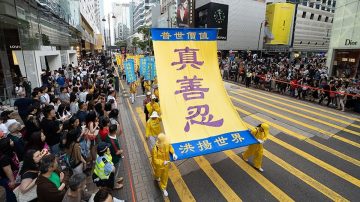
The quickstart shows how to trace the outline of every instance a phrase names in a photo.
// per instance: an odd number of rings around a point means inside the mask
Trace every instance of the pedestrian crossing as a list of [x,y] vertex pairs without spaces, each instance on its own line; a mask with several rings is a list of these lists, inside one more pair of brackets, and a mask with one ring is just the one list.
[[[170,201],[262,201],[266,200],[271,201],[322,201],[326,200],[339,201],[357,201],[360,195],[359,165],[360,127],[357,122],[360,116],[350,115],[322,107],[316,107],[312,104],[257,90],[240,88],[239,90],[232,89],[228,91],[236,109],[243,118],[244,122],[250,127],[262,122],[268,123],[271,128],[271,134],[264,146],[264,173],[260,173],[249,164],[242,160],[239,154],[244,148],[194,158],[171,164],[169,175],[170,179],[168,188]],[[144,136],[145,121],[142,107],[133,106],[132,113],[140,138],[144,145],[146,153],[150,161],[150,153]]]

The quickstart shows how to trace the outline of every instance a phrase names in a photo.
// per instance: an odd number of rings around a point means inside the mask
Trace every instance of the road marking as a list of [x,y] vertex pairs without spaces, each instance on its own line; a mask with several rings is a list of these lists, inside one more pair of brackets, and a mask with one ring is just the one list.
[[311,125],[303,123],[303,122],[290,118],[284,115],[279,114],[267,109],[265,109],[250,103],[235,97],[231,96],[230,96],[232,99],[238,101],[236,102],[244,103],[255,108],[263,111],[270,114],[277,116],[281,118],[292,122],[297,124],[315,131],[321,132],[323,134],[333,138],[337,139],[346,143],[354,146],[358,148],[360,148],[360,144],[358,143],[347,139],[334,134],[321,129]]
[[276,200],[289,202],[294,200],[280,189],[261,174],[248,164],[243,161],[236,153],[230,150],[222,152],[227,156],[243,170],[250,176],[260,185],[276,198]]
[[[328,126],[338,129],[345,132],[359,136],[360,136],[360,133],[352,130],[347,129],[347,128],[336,125],[319,119],[309,116],[302,114],[298,112],[293,111],[280,106],[277,106],[273,104],[268,103],[264,101],[241,94],[231,91],[233,93],[240,96],[247,98],[271,107],[287,112],[291,114],[311,120]],[[262,98],[266,100],[268,98]],[[255,94],[254,96],[256,96]]]
[[337,168],[303,151],[279,139],[275,137],[270,135],[269,139],[281,146],[293,152],[319,166],[325,169],[343,179],[349,182],[358,187],[360,187],[360,180]]
[[277,129],[284,132],[286,134],[308,143],[331,154],[336,156],[353,164],[357,166],[360,166],[360,161],[329,147],[315,141],[300,134],[290,130],[284,127],[269,121],[265,119],[250,113],[250,112],[244,110],[237,107],[235,107],[237,111],[260,121],[260,122],[264,122]]
[[[151,154],[147,145],[146,141],[145,141],[143,132],[142,132],[138,123],[134,112],[132,108],[129,100],[127,99],[126,98],[126,102],[130,110],[132,118],[135,123],[138,133],[145,149],[145,151],[147,155],[150,165],[150,170],[151,168],[152,175],[154,175],[154,171],[153,168],[151,161]],[[167,197],[163,196],[164,201],[166,202],[170,202],[170,199]],[[122,89],[124,89],[124,87],[121,81],[119,81],[121,86],[122,86]]]
[[299,170],[281,159],[270,152],[266,150],[264,150],[264,156],[265,156],[288,172],[304,182],[310,186],[323,194],[327,197],[334,201],[348,201],[348,200],[334,191],[317,181],[308,175]]
[[[253,96],[263,99],[267,100],[284,105],[285,106],[303,111],[318,116],[331,120],[344,124],[352,126],[358,128],[360,128],[360,125],[353,124],[352,122],[345,121],[341,119],[336,118],[326,115],[310,110],[304,108],[298,107],[294,105],[283,103],[285,102],[278,101],[274,99],[269,98],[268,94],[262,93],[261,94],[266,96],[262,96],[243,90],[239,90],[238,92],[250,94]],[[270,97],[272,97],[271,95]]]
[[204,157],[200,156],[199,157],[195,157],[193,158],[197,163],[199,166],[205,173],[208,177],[213,183],[221,193],[227,201],[242,201],[240,198],[231,188],[222,178],[215,170],[211,165]]
[[259,91],[247,88],[243,88],[245,89],[243,90],[247,89],[246,90],[258,93],[281,100],[291,103],[292,103],[303,106],[314,109],[320,111],[328,113],[336,116],[341,117],[352,120],[360,122],[360,119],[358,118],[353,117],[343,114],[342,114],[339,112],[334,112],[330,110],[321,108],[319,107],[315,107],[308,104],[303,103],[292,100],[287,98],[283,98],[282,96],[276,95],[278,96],[273,95],[270,93],[266,93]]
[[[169,171],[169,177],[181,201],[196,201],[183,179],[182,179],[180,171],[177,168],[175,164],[171,162],[170,164]],[[138,130],[145,148],[146,151],[150,153],[148,146],[144,137],[145,137],[144,133],[143,132],[139,126]],[[141,107],[136,107],[137,114],[141,117],[144,115]],[[144,127],[146,127],[144,118],[140,118],[142,123]],[[138,125],[137,120],[136,118],[135,120],[137,125]]]

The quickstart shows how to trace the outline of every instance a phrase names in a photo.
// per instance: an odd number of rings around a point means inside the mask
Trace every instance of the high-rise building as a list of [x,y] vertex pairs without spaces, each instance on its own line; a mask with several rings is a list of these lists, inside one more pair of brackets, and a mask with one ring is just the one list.
[[293,51],[310,52],[325,52],[328,50],[331,34],[331,32],[336,3],[336,0],[316,0],[300,3],[302,4],[297,4],[297,8],[296,12],[295,21],[293,45],[292,44]]
[[145,21],[145,14],[148,9],[152,6],[153,6],[160,3],[159,2],[158,0],[139,0],[136,5],[134,11],[133,17],[134,19],[134,32],[137,32],[138,28],[144,26],[145,26],[146,22]]
[[130,5],[132,4],[126,3],[121,3],[113,2],[112,5],[112,13],[115,17],[112,23],[111,22],[112,28],[112,37],[113,45],[116,41],[121,40],[125,40],[128,35],[129,35],[130,23],[129,12],[130,14]]

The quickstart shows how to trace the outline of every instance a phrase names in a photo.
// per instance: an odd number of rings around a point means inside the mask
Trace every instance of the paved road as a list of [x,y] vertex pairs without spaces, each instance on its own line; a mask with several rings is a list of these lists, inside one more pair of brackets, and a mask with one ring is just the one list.
[[[237,149],[175,162],[171,165],[168,190],[171,201],[289,201],[337,201],[341,200],[358,201],[360,197],[360,116],[350,113],[343,112],[333,109],[275,94],[226,83],[224,84],[234,105],[245,123],[251,126],[255,126],[265,121],[271,125],[271,135],[264,145],[265,149],[263,163],[264,173],[260,173],[249,164],[244,162],[239,156],[244,148]],[[145,121],[142,106],[143,97],[139,95],[136,101],[132,106],[132,112],[139,126],[137,130],[140,140],[144,141],[144,127]],[[148,147],[144,149],[145,155],[149,155]]]

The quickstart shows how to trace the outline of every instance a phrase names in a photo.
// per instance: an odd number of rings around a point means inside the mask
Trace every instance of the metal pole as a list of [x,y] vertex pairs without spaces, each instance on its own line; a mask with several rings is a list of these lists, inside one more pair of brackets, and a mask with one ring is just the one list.
[[110,46],[109,44],[110,48],[109,46],[110,59],[111,57],[111,45],[112,43],[111,38],[111,34],[110,19],[110,12],[108,15],[109,32],[109,36]]
[[258,51],[259,51],[259,47],[260,43],[261,34],[263,22],[261,22],[259,33],[258,41],[257,50]]

